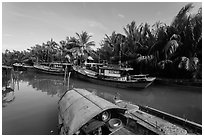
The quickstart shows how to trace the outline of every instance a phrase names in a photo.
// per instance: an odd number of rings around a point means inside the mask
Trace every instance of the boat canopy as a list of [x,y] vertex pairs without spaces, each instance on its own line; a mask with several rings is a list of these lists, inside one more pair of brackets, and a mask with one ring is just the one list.
[[43,65],[73,65],[70,63],[65,63],[61,62],[63,63],[59,62],[49,62],[51,63],[47,62],[41,63]]
[[96,65],[101,66],[104,64],[100,63],[89,63],[86,62],[83,64],[88,65],[95,65],[98,66]]
[[62,65],[67,66],[71,66],[73,64],[69,63],[61,63]]
[[67,130],[67,134],[73,134],[77,131],[85,124],[93,118],[104,111],[109,110],[114,110],[115,112],[122,113],[123,113],[127,110],[122,108],[121,108],[110,102],[104,99],[99,97],[92,93],[84,89],[78,89],[74,88],[74,89],[68,91],[63,95],[59,101],[59,114],[62,119],[63,123],[62,123],[66,130]]
[[117,70],[120,71],[118,70],[124,71],[128,71],[133,70],[133,68],[119,67],[115,67],[103,66],[104,67],[99,67],[99,69],[110,70]]

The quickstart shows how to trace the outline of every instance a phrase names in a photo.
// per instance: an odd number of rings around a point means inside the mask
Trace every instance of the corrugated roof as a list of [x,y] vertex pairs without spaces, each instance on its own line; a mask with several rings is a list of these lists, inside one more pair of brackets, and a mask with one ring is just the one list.
[[121,67],[115,67],[103,66],[104,67],[99,67],[100,69],[113,70],[117,70],[128,71],[133,70],[133,68],[129,68]]
[[99,114],[106,110],[111,109],[115,109],[118,111],[124,112],[125,110],[106,100],[99,97],[84,89],[73,89],[69,91],[67,91],[67,92],[61,99],[59,102],[60,112],[59,112],[61,116],[64,120],[63,121],[64,127],[67,129],[68,133],[66,134],[73,134],[78,130],[86,123],[94,117]]

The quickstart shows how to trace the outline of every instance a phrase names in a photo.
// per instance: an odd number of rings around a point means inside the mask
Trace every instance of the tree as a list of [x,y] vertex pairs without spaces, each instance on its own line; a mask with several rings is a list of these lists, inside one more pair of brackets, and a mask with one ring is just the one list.
[[73,46],[71,47],[73,48],[69,49],[69,53],[70,51],[75,59],[76,57],[77,61],[79,59],[80,61],[80,65],[84,57],[85,61],[86,60],[88,56],[86,55],[90,55],[88,54],[93,53],[93,51],[91,47],[91,46],[95,46],[95,45],[94,41],[90,41],[90,38],[93,37],[86,32],[87,31],[83,32],[83,30],[81,34],[77,33],[76,32],[77,38],[71,37],[73,38],[69,39],[68,43],[70,44],[67,44]]
[[94,41],[90,41],[90,38],[93,37],[86,32],[87,31],[83,32],[83,30],[81,34],[77,33],[76,34],[78,37],[78,42],[79,46],[82,51],[82,53],[87,53],[92,52],[92,50],[91,46],[95,46],[95,42]]
[[46,41],[48,42],[45,44],[45,48],[47,49],[47,62],[52,62],[56,53],[57,53],[56,50],[57,50],[57,46],[58,44],[54,41],[53,41],[52,37],[50,41]]

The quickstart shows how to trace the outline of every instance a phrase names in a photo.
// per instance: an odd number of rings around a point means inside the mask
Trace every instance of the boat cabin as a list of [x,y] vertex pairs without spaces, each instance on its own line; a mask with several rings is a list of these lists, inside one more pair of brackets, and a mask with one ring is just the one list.
[[[69,135],[128,135],[141,134],[139,135],[149,134],[153,135],[158,134],[162,134],[164,133],[153,126],[148,124],[144,119],[144,121],[140,119],[141,117],[137,118],[129,111],[128,107],[121,107],[121,105],[117,105],[110,102],[85,89],[74,88],[69,90],[63,94],[58,103],[59,117],[58,115],[59,120],[59,124],[58,128],[60,134]],[[138,109],[132,109],[137,111]]]
[[104,65],[101,63],[86,63],[85,61],[84,66],[85,64],[85,68],[98,72],[98,68]]
[[41,65],[49,67],[50,69],[57,70],[65,70],[66,66],[69,70],[70,69],[72,64],[68,63],[62,63],[54,62],[52,63],[41,63]]
[[98,135],[119,134],[120,131],[124,134],[133,134],[129,130],[125,129],[124,125],[127,121],[128,120],[124,118],[123,114],[125,113],[126,109],[121,108],[110,102],[104,99],[99,97],[92,93],[84,89],[79,89],[73,88],[75,89],[70,90],[63,95],[59,101],[59,130],[60,134],[79,135]]
[[99,75],[101,75],[107,77],[119,77],[117,78],[127,76],[129,71],[133,70],[133,68],[129,68],[119,67],[114,67],[102,66],[104,67],[99,67]]

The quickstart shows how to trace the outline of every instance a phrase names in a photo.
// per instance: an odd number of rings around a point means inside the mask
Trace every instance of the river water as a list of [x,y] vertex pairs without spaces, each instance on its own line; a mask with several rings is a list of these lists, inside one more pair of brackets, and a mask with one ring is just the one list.
[[[38,74],[34,72],[12,72],[6,77],[2,76],[2,135],[44,135],[57,134],[58,114],[58,101],[60,97],[67,89],[66,82],[64,82],[64,78],[59,76],[55,76],[43,74]],[[110,101],[116,96],[121,99],[134,103],[134,104],[145,105],[182,117],[195,122],[202,124],[202,88],[176,86],[160,85],[154,84],[149,87],[145,89],[140,90],[136,89],[122,89],[100,85],[95,84],[71,78],[70,81],[70,87],[81,88],[85,88]]]

